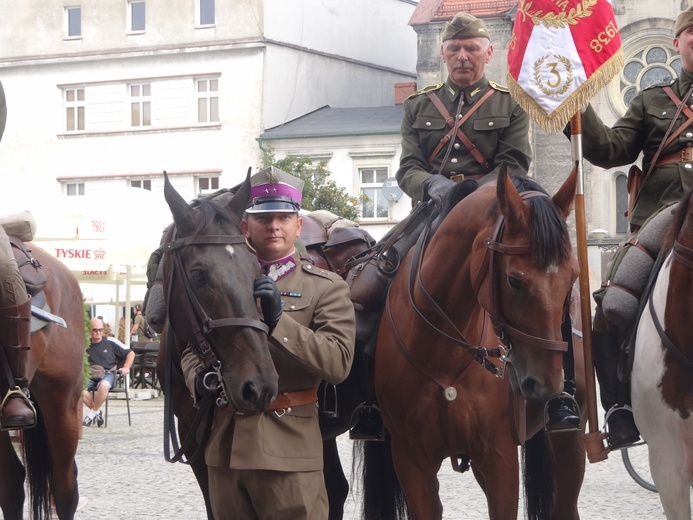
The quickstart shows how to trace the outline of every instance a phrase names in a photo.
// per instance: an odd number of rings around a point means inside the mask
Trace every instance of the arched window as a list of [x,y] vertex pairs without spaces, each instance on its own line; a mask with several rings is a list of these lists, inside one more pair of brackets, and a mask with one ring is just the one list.
[[628,208],[627,175],[620,171],[616,173],[615,181],[616,189],[616,200],[615,209],[616,213],[615,217],[617,234],[626,234],[628,231],[628,221],[625,215]]

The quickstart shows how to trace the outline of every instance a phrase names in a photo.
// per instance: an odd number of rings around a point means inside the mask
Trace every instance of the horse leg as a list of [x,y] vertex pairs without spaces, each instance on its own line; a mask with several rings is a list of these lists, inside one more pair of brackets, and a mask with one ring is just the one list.
[[214,516],[212,510],[209,495],[209,486],[207,466],[202,457],[191,464],[191,468],[195,476],[204,499],[208,520],[213,520]]
[[324,477],[329,503],[329,520],[342,520],[345,502],[349,492],[349,484],[344,473],[340,459],[337,445],[336,438],[323,439]]
[[392,458],[396,474],[405,496],[411,520],[441,520],[443,509],[439,494],[439,483],[437,475],[441,463],[434,464],[426,460],[421,449],[409,445],[392,436]]
[[585,448],[581,441],[582,432],[572,432],[556,433],[548,435],[555,471],[556,487],[555,502],[552,516],[553,520],[579,520],[578,505],[578,498],[583,483],[585,467]]
[[0,432],[0,507],[3,513],[3,518],[7,520],[22,520],[23,516],[23,508],[25,497],[24,488],[25,470],[13,447],[7,432]]
[[506,520],[517,519],[519,498],[519,468],[517,448],[508,442],[504,449],[499,452],[495,452],[495,448],[501,448],[500,444],[494,447],[494,452],[488,451],[476,461],[471,460],[471,467],[476,479],[487,499],[488,515],[489,520]]
[[690,477],[685,475],[690,475],[689,470],[685,465],[690,463],[684,455],[685,449],[676,438],[672,443],[672,438],[662,439],[667,442],[657,442],[657,439],[648,438],[649,457],[652,477],[656,485],[667,520],[691,520],[690,489]]

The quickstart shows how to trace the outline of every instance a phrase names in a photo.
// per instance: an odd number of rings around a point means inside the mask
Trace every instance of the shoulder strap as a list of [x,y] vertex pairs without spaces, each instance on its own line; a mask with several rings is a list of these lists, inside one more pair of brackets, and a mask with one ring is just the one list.
[[485,171],[490,170],[490,165],[477,148],[467,137],[461,130],[461,126],[496,90],[489,88],[489,90],[477,101],[463,117],[458,120],[454,119],[447,110],[440,99],[432,92],[428,92],[427,95],[451,129],[440,141],[428,160],[430,165],[435,158],[452,137],[455,134],[470,152],[477,162],[482,165]]
[[[652,171],[662,151],[680,134],[693,123],[693,112],[686,104],[691,94],[693,88],[689,88],[682,102],[673,91],[669,85],[663,87],[664,90],[677,107],[677,110],[666,132],[664,137],[651,162],[648,170],[645,176],[646,179]],[[682,112],[689,118],[675,131],[672,133],[673,128]]]

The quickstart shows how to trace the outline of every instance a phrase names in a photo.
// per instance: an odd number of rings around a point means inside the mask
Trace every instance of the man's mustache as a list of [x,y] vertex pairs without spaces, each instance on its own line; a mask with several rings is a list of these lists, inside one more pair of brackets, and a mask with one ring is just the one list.
[[453,68],[453,70],[460,69],[473,69],[473,67],[471,63],[467,61],[456,64]]

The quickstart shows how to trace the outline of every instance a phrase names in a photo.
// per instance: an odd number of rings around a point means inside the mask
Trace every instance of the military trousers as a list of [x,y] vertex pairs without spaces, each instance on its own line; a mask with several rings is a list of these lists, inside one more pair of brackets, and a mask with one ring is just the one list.
[[329,504],[322,471],[288,472],[265,470],[240,470],[223,467],[208,466],[210,499],[215,520],[327,520],[329,512]]

